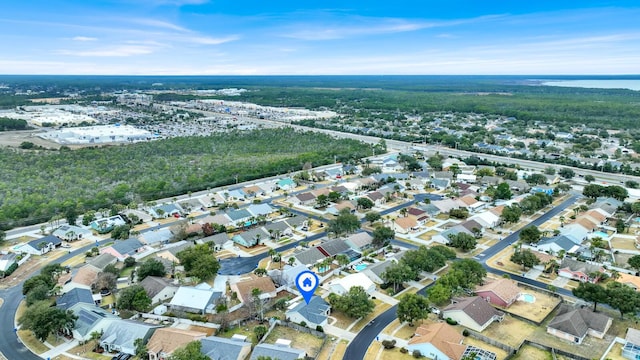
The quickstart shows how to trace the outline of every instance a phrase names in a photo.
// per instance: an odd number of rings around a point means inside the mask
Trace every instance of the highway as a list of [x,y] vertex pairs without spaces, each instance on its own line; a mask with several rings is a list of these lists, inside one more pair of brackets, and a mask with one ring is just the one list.
[[[397,304],[374,319],[373,324],[364,327],[349,344],[343,357],[344,360],[359,359],[364,359],[365,355],[371,344],[382,331],[387,326],[396,319]],[[518,230],[509,235],[499,242],[476,257],[483,265],[487,271],[501,276],[507,274],[516,281],[540,288],[547,288],[547,284],[534,280],[502,271],[488,266],[485,261],[518,240],[520,231]],[[530,223],[530,225],[539,226],[571,205],[581,196],[579,195],[573,195],[559,205],[551,209]],[[562,295],[568,296],[572,296],[571,292],[565,289],[557,289],[556,292]],[[425,295],[426,289],[434,284],[433,283],[421,289],[418,293]]]

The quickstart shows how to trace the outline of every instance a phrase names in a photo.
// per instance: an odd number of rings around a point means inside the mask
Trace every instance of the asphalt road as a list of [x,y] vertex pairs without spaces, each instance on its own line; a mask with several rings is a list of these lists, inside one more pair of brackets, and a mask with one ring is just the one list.
[[[364,327],[349,344],[343,357],[344,360],[359,359],[364,359],[366,353],[371,344],[382,331],[387,326],[396,319],[397,304],[374,319],[372,324]],[[506,272],[486,266],[486,260],[518,240],[519,230],[509,235],[499,242],[476,257],[489,272],[500,275],[506,274]],[[538,226],[542,224],[565,209],[576,201],[581,195],[572,195],[571,197],[530,223],[530,225]],[[538,281],[509,273],[510,277],[515,280],[529,285],[541,288],[547,288],[546,284]],[[562,295],[571,296],[571,292],[564,289],[558,289],[556,292]],[[433,283],[417,292],[423,295],[426,293],[426,289],[436,283]],[[400,246],[406,246],[402,242]]]

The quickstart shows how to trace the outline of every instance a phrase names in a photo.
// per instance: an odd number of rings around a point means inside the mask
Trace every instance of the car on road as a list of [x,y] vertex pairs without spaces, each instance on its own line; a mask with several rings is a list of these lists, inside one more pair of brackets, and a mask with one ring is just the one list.
[[431,307],[429,310],[430,312],[434,314],[439,315],[441,311],[436,307]]
[[370,326],[374,324],[375,322],[375,318],[373,321],[372,319],[369,323],[368,322],[366,326]]

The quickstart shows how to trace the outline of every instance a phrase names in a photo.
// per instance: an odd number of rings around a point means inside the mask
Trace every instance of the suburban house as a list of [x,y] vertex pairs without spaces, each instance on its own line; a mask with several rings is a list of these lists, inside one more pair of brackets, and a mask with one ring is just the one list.
[[410,217],[414,218],[419,226],[423,226],[429,221],[430,217],[428,213],[425,210],[414,207],[411,207],[407,209],[407,213],[408,217]]
[[475,360],[495,360],[497,356],[493,353],[473,346],[463,344],[464,337],[452,326],[444,322],[439,322],[426,325],[422,325],[417,328],[415,334],[408,342],[407,350],[411,353],[416,350],[423,356],[433,359],[444,360],[458,360],[465,358],[473,353],[477,354]]
[[139,285],[143,287],[146,293],[151,299],[151,303],[154,304],[160,303],[172,298],[176,293],[179,287],[175,285],[167,279],[159,277],[153,276],[147,276],[141,281]]
[[289,307],[285,314],[286,318],[293,322],[300,324],[304,322],[309,327],[315,329],[318,325],[323,327],[327,325],[331,307],[326,301],[319,296],[313,296],[308,304],[302,301],[294,304]]
[[73,312],[78,318],[75,323],[72,332],[74,339],[85,341],[90,339],[93,332],[103,333],[112,323],[122,320],[119,317],[93,304],[87,304],[83,302],[79,302],[67,309]]
[[276,210],[269,205],[264,203],[260,203],[262,204],[252,204],[247,207],[247,211],[255,217],[263,216],[267,216],[274,212]]
[[137,339],[141,339],[145,344],[159,326],[128,320],[118,320],[111,323],[104,332],[100,340],[100,345],[108,352],[121,352],[132,355],[136,354],[136,347],[134,343]]
[[361,251],[371,247],[372,245],[373,237],[369,233],[365,232],[360,232],[353,234],[349,235],[344,241],[353,249],[357,251]]
[[600,265],[591,264],[568,258],[564,258],[559,267],[558,272],[558,276],[560,276],[583,282],[589,282],[594,283],[598,282],[604,270]]
[[71,272],[71,278],[66,281],[63,285],[62,292],[66,292],[70,291],[74,288],[82,288],[92,290],[97,278],[100,271],[92,266],[88,265],[85,265],[80,268]]
[[312,206],[316,201],[316,197],[313,193],[309,192],[304,192],[302,193],[296,194],[291,200],[290,202],[296,205],[303,206]]
[[256,185],[251,185],[249,186],[245,186],[242,190],[243,193],[246,194],[247,198],[251,198],[250,199],[254,198],[259,195],[262,196],[264,195],[264,190],[258,186]]
[[451,183],[451,179],[443,179],[435,178],[430,180],[430,187],[437,190],[445,190],[450,187]]
[[295,280],[300,273],[309,269],[304,265],[297,265],[293,266],[285,265],[283,270],[273,270],[280,272],[280,276],[279,285],[286,285],[291,286],[295,284]]
[[283,221],[277,221],[279,222],[274,222],[267,224],[263,226],[264,230],[269,234],[269,237],[277,241],[284,236],[292,236],[293,232],[287,223]]
[[227,226],[227,225],[231,224],[231,219],[225,214],[217,214],[215,215],[209,215],[199,220],[198,221],[199,224],[215,224]]
[[101,272],[109,265],[117,263],[117,258],[110,254],[105,253],[97,256],[91,259],[86,259],[87,265],[92,267]]
[[215,291],[211,288],[207,286],[199,286],[194,287],[186,286],[179,287],[169,304],[169,307],[174,311],[182,311],[192,313],[205,314],[205,312],[214,312],[215,303],[222,295],[220,291]]
[[124,261],[128,257],[132,256],[140,252],[144,249],[144,245],[138,239],[130,238],[126,240],[116,240],[112,246],[104,248],[99,251],[103,254],[107,253],[112,255],[118,259],[118,261]]
[[177,254],[182,251],[190,248],[194,246],[192,242],[182,241],[179,243],[170,244],[171,246],[157,252],[156,255],[157,257],[165,259],[173,263],[174,261],[176,264],[180,263],[179,258],[178,260]]
[[310,266],[308,265],[314,265],[326,258],[327,256],[316,247],[311,248],[307,249],[295,254],[293,256],[298,264]]
[[226,200],[235,201],[244,201],[247,196],[242,189],[238,188],[234,189],[232,189],[224,193],[224,196]]
[[487,204],[484,202],[476,200],[474,196],[470,195],[466,195],[459,198],[457,200],[461,207],[465,207],[466,208],[471,212],[477,212],[482,209],[486,208]]
[[168,328],[160,328],[155,331],[148,341],[147,345],[149,360],[168,360],[174,351],[179,348],[185,346],[190,342],[200,340],[206,337],[206,333],[187,330],[170,327]]
[[566,254],[578,252],[580,246],[574,243],[571,239],[566,236],[562,235],[558,235],[550,238],[542,238],[534,247],[539,251],[547,252],[553,254],[559,254],[562,250]]
[[115,215],[110,217],[98,219],[91,222],[90,225],[91,228],[101,234],[107,233],[117,226],[121,226],[126,224],[125,220],[119,215]]
[[377,191],[375,191],[367,194],[363,197],[367,198],[373,202],[375,206],[379,206],[385,203],[386,203],[386,201],[385,196],[381,193]]
[[230,284],[231,291],[236,292],[238,299],[245,303],[250,302],[253,296],[252,293],[254,289],[259,289],[260,293],[259,298],[264,299],[273,298],[277,295],[276,288],[271,278],[267,276],[261,277],[251,275],[249,279],[243,280]]
[[68,310],[74,306],[81,303],[91,306],[95,306],[92,293],[89,289],[81,288],[74,288],[67,292],[62,295],[56,299],[56,307],[63,310]]
[[415,231],[420,227],[417,222],[414,218],[410,217],[399,217],[394,220],[393,225],[393,230],[398,233],[405,234]]
[[42,255],[47,253],[57,247],[61,246],[62,242],[58,237],[52,235],[48,235],[48,236],[30,241],[19,247],[16,251],[23,253],[27,253],[33,255]]
[[476,214],[469,219],[474,220],[480,224],[484,228],[493,228],[499,225],[501,220],[499,215],[497,215],[490,211],[486,211]]
[[326,212],[331,215],[338,216],[341,210],[344,209],[349,209],[350,213],[355,213],[357,207],[352,201],[348,200],[344,200],[327,207]]
[[66,224],[59,227],[54,231],[50,234],[66,241],[72,241],[87,238],[92,235],[91,231],[77,226],[71,225],[66,225]]
[[352,287],[359,286],[363,287],[366,293],[370,295],[376,290],[376,286],[365,274],[361,273],[354,273],[356,274],[351,274],[339,279],[333,280],[328,283],[331,292],[339,295],[343,295],[347,293]]
[[443,213],[447,213],[452,210],[454,209],[458,209],[461,205],[456,201],[452,199],[445,199],[433,201],[431,203],[432,205],[438,208],[439,212]]
[[367,277],[377,284],[384,284],[385,282],[382,277],[387,268],[394,264],[398,262],[393,260],[395,259],[391,259],[384,261],[375,263],[367,266],[361,273],[365,274]]
[[275,344],[269,344],[263,343],[256,345],[251,355],[250,360],[257,360],[261,358],[266,358],[282,360],[290,360],[305,359],[306,355],[305,351],[300,349],[292,348],[289,340],[283,341],[283,339],[278,339]]
[[239,227],[245,227],[253,225],[253,217],[249,211],[245,209],[238,209],[236,210],[232,210],[227,212],[226,214],[229,218],[234,226]]
[[246,339],[237,337],[235,336],[229,339],[215,336],[210,336],[201,340],[201,353],[213,360],[244,360],[250,355],[252,343],[245,341]]
[[543,193],[548,195],[552,195],[554,191],[554,190],[552,187],[544,185],[535,185],[537,186],[533,186],[530,190],[531,193]]
[[494,280],[476,288],[475,294],[491,304],[506,308],[513,304],[518,299],[521,294],[521,289],[517,286],[517,282],[513,280],[504,278],[499,278],[501,279]]
[[461,325],[478,332],[482,332],[486,328],[495,321],[502,321],[504,317],[504,313],[492,307],[489,303],[479,296],[474,297],[454,298],[453,303],[442,310],[442,318],[450,318],[456,321]]
[[308,227],[308,221],[305,217],[298,215],[295,216],[286,218],[284,221],[293,229],[304,228]]
[[266,232],[263,228],[257,227],[233,236],[232,241],[237,244],[241,245],[245,247],[252,247],[260,244],[260,240],[264,240],[269,238],[270,234]]
[[184,209],[178,204],[169,203],[155,206],[149,209],[149,212],[152,217],[157,219],[161,218],[174,217],[179,217],[183,215]]
[[625,342],[624,346],[622,350],[622,356],[627,359],[634,360],[640,359],[640,330],[632,328],[628,328],[627,333],[625,338]]
[[[139,238],[143,244],[148,245],[156,245],[165,244],[169,243],[173,236],[172,231],[168,228],[162,228],[149,231],[145,232],[139,235]],[[196,225],[197,229],[201,229],[201,225]],[[188,235],[191,231],[190,232],[188,228],[186,232]]]
[[587,335],[593,336],[602,339],[608,330],[612,323],[612,318],[600,313],[595,313],[589,309],[585,308],[573,309],[569,306],[563,303],[558,311],[554,319],[547,325],[547,333],[551,334],[560,338],[580,345]]
[[296,187],[296,183],[293,179],[289,178],[285,178],[280,180],[277,182],[277,188],[286,191],[292,190]]
[[196,243],[200,244],[204,244],[213,243],[212,247],[214,251],[220,251],[224,249],[233,247],[234,242],[230,239],[226,232],[216,234],[196,240]]
[[636,291],[640,291],[640,277],[633,275],[620,272],[619,271],[618,276],[615,280],[616,281],[632,288]]

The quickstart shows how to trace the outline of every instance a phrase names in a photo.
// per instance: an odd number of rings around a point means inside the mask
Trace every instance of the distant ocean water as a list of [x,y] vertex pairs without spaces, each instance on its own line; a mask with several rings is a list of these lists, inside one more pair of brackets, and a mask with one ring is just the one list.
[[640,80],[607,80],[594,79],[590,80],[558,80],[542,81],[540,85],[550,86],[569,87],[590,88],[613,89],[626,89],[640,91]]

